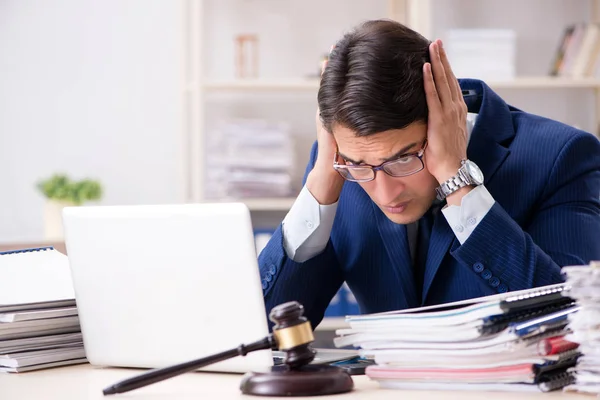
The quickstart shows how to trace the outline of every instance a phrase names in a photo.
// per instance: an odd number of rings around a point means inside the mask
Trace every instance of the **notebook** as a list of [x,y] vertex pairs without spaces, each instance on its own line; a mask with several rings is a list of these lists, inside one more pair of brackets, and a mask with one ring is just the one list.
[[22,310],[75,306],[75,298],[67,256],[50,247],[0,252],[0,314]]
[[67,257],[51,247],[44,247],[4,252],[0,253],[0,372],[21,372],[47,368],[60,365],[82,363],[87,362],[80,332],[80,327],[69,265]]

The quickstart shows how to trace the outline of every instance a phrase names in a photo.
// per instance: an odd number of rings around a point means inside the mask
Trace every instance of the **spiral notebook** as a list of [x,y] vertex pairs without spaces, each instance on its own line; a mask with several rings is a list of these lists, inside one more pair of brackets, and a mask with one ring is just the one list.
[[30,249],[0,252],[0,313],[5,313],[30,309],[67,307],[75,305],[75,297],[69,264],[67,256],[59,252],[52,247]]

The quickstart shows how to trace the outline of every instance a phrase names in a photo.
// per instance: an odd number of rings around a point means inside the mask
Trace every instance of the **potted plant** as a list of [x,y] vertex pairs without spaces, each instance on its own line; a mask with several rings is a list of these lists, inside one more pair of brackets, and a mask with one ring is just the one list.
[[44,239],[50,241],[59,241],[63,240],[62,214],[62,209],[67,206],[79,206],[90,201],[99,200],[102,195],[102,186],[98,181],[90,179],[84,179],[77,181],[71,180],[67,175],[61,174],[56,174],[37,183],[37,188],[46,198],[46,202],[44,208]]

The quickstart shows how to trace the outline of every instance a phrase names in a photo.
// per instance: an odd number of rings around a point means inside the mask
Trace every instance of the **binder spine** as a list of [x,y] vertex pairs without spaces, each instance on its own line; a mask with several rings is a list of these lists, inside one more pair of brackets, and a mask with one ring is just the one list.
[[54,250],[54,246],[44,246],[46,247],[31,248],[12,250],[0,252],[0,256],[2,255],[6,255],[24,253],[39,252],[43,251]]
[[509,327],[510,324],[530,320],[534,318],[565,310],[575,306],[576,302],[569,298],[565,298],[557,300],[556,304],[549,305],[545,305],[538,307],[533,307],[528,309],[515,311],[504,314],[495,315],[490,317],[485,320],[483,325],[479,329],[480,333],[484,335],[488,335],[497,333]]
[[562,371],[555,373],[546,375],[543,381],[538,383],[538,386],[542,392],[548,392],[556,390],[561,389],[567,386],[575,383],[576,379],[574,373],[569,371]]
[[516,295],[505,299],[500,302],[500,308],[507,312],[515,311],[529,308],[535,306],[540,306],[544,304],[553,303],[563,298],[567,297],[563,293],[567,289],[565,285],[559,285],[561,286],[544,289],[540,289],[536,291],[520,295]]

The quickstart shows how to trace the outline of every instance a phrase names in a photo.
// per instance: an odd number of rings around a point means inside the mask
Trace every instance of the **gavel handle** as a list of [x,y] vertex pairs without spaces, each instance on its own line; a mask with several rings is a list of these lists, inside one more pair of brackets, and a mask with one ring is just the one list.
[[109,395],[126,392],[174,377],[181,374],[192,371],[211,364],[238,356],[244,356],[249,353],[257,350],[268,349],[277,349],[277,342],[271,333],[270,335],[256,342],[251,343],[247,345],[243,344],[236,348],[202,358],[167,367],[156,369],[150,371],[122,381],[108,387],[103,390],[103,395]]

